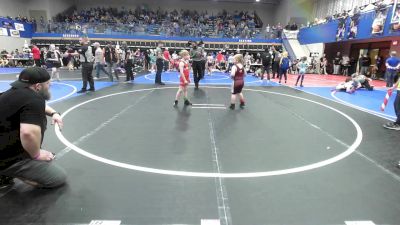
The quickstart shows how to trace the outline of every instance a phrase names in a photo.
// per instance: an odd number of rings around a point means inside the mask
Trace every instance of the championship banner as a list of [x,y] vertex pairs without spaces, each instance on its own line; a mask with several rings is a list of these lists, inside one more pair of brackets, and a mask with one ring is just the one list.
[[351,17],[350,25],[350,28],[348,34],[348,39],[353,39],[357,38],[358,30],[359,20],[360,14],[357,14]]
[[393,11],[391,21],[391,31],[394,32],[400,31],[400,4],[399,0],[395,0],[393,7]]
[[2,21],[1,24],[2,27],[10,29],[13,29],[13,27],[11,23],[7,21]]
[[8,36],[8,32],[6,28],[0,28],[0,36]]
[[340,41],[344,39],[346,30],[346,18],[338,18],[339,22],[337,31],[336,36],[336,41]]
[[10,35],[13,37],[20,37],[20,32],[18,30],[10,29]]
[[388,10],[387,8],[381,8],[383,9],[379,9],[376,11],[376,15],[372,25],[372,34],[375,35],[379,35],[383,33],[385,21],[386,21]]
[[24,24],[18,23],[14,23],[14,26],[16,30],[21,31],[25,31],[24,26]]

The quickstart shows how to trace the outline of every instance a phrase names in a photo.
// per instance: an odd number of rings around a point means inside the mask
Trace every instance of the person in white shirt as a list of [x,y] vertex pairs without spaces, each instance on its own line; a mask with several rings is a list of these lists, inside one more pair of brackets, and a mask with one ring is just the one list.
[[207,57],[207,65],[208,75],[211,75],[212,70],[214,67],[214,59],[212,55],[212,53],[209,53]]
[[171,56],[173,65],[172,67],[173,71],[174,69],[179,70],[178,66],[179,64],[179,57],[177,53],[176,52],[175,50]]
[[230,72],[231,69],[234,64],[234,55],[235,54],[231,53],[228,58],[228,67],[226,71],[227,73]]
[[94,79],[96,80],[100,78],[100,71],[102,71],[106,74],[107,74],[111,81],[112,79],[112,75],[106,71],[104,67],[105,63],[104,52],[102,48],[101,48],[99,43],[97,42],[96,41],[93,45],[95,49],[96,47],[95,54],[95,62],[94,60],[96,71],[96,75]]

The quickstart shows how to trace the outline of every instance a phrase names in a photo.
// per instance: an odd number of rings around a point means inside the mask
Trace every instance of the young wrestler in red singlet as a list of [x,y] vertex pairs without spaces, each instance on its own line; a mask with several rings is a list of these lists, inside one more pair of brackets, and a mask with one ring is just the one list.
[[182,92],[184,93],[184,105],[192,105],[192,103],[188,100],[187,95],[187,87],[190,82],[189,72],[190,74],[189,66],[189,62],[190,56],[188,51],[184,50],[183,49],[180,53],[181,59],[179,63],[180,81],[179,88],[176,94],[175,102],[174,103],[174,107],[177,107],[178,103],[178,99],[179,99]]

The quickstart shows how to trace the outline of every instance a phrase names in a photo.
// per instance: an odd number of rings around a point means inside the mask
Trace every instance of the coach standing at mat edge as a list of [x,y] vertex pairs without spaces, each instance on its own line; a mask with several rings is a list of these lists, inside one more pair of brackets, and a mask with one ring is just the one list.
[[45,69],[38,67],[31,67],[25,69],[21,72],[17,81],[11,83],[11,88],[0,95],[0,186],[13,185],[13,178],[17,178],[28,184],[41,188],[53,188],[63,185],[66,181],[66,174],[64,170],[53,162],[54,154],[41,148],[47,124],[47,116],[52,117],[52,124],[57,123],[61,129],[64,125],[60,114],[50,107],[46,105],[46,100],[50,99],[51,95],[49,91],[50,81],[50,75]]

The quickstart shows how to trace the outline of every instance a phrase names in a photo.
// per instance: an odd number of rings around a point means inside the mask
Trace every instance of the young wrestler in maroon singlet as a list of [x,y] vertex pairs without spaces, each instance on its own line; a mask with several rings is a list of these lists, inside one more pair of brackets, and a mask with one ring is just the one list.
[[244,86],[244,78],[245,74],[244,63],[243,55],[241,54],[236,54],[234,57],[234,65],[232,68],[231,73],[231,77],[233,81],[232,84],[232,89],[231,102],[230,109],[234,110],[235,108],[236,96],[239,95],[240,99],[240,108],[244,108],[245,104],[244,95],[243,97],[242,90]]

